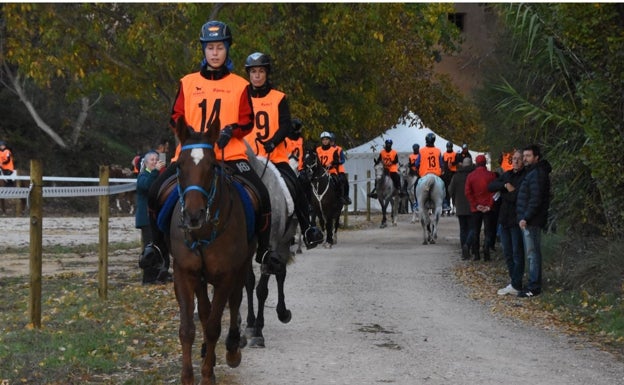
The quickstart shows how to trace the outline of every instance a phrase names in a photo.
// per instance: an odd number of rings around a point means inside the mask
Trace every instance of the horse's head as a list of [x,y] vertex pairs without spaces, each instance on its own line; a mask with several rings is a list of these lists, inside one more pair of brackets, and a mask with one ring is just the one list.
[[317,177],[321,175],[323,171],[323,167],[318,156],[317,152],[313,149],[307,149],[304,159],[304,169],[308,177],[311,178]]
[[177,122],[176,133],[181,145],[181,149],[177,161],[177,175],[182,217],[182,227],[190,230],[197,229],[204,225],[211,216],[210,207],[215,197],[217,180],[216,174],[218,166],[216,160],[214,149],[214,144],[220,132],[220,122],[218,118],[211,125],[207,132],[195,132],[192,127],[188,126],[185,120],[182,116]]
[[377,180],[381,180],[386,174],[386,170],[382,162],[378,162],[380,163],[375,164],[374,168],[375,174],[375,179]]

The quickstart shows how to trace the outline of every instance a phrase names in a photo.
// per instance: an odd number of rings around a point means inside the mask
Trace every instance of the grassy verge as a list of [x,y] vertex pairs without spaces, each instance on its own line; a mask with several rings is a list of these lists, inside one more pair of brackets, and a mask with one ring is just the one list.
[[622,277],[623,267],[618,247],[596,247],[595,242],[590,242],[581,247],[578,242],[572,242],[564,237],[550,234],[542,237],[542,249],[544,257],[543,272],[543,295],[530,299],[521,299],[514,296],[497,296],[496,291],[509,283],[508,275],[499,245],[492,261],[487,263],[480,261],[459,262],[455,267],[455,275],[465,286],[469,287],[472,298],[487,304],[493,313],[520,320],[546,329],[562,331],[577,338],[580,344],[591,344],[610,351],[624,360],[624,311]]

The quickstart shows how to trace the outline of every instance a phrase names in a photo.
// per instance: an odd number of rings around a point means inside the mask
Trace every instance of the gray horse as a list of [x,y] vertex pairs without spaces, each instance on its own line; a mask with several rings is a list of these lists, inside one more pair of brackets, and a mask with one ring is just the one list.
[[375,165],[375,187],[378,199],[382,209],[382,222],[379,228],[383,228],[387,227],[387,221],[386,212],[389,204],[391,207],[391,218],[393,227],[397,225],[398,190],[395,187],[391,177],[385,169],[381,162]]
[[[423,244],[434,244],[437,237],[437,227],[442,211],[443,200],[446,194],[443,180],[436,175],[431,173],[419,178],[416,189],[416,196],[419,203],[420,222],[423,228]],[[430,210],[434,217],[431,218]]]
[[[285,181],[274,164],[262,157],[257,157],[248,145],[247,152],[249,162],[255,172],[259,175],[269,191],[272,213],[270,243],[272,249],[276,251],[285,267],[292,260],[291,243],[297,228],[297,219],[294,213],[294,202]],[[257,314],[254,314],[253,293],[255,282],[255,276],[253,269],[249,269],[246,285],[248,307],[247,326],[245,331],[250,347],[265,347],[264,338],[262,331],[264,326],[264,307],[268,294],[268,282],[271,275],[261,274],[256,287],[256,293],[258,304]],[[283,323],[287,323],[291,320],[292,314],[285,304],[284,285],[286,270],[275,275],[278,289],[278,302],[276,308],[278,319]]]

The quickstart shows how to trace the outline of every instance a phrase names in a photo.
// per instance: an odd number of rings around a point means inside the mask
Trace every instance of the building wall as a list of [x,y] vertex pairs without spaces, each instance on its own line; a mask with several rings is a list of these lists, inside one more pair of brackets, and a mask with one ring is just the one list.
[[452,55],[445,54],[441,55],[441,61],[434,66],[436,72],[449,75],[458,88],[467,96],[471,95],[473,89],[481,84],[480,68],[484,60],[493,53],[495,40],[497,36],[497,18],[489,3],[455,3],[456,14],[463,15],[463,30],[461,34],[463,41],[460,52]]

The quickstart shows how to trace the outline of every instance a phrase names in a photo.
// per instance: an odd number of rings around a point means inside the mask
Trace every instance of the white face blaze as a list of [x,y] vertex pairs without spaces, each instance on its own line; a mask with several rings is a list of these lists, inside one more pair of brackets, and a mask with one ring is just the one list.
[[204,155],[203,149],[199,148],[195,148],[191,150],[191,156],[196,166],[197,165],[198,165],[201,160],[203,159]]

